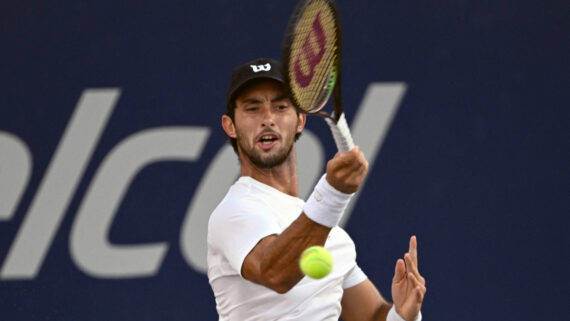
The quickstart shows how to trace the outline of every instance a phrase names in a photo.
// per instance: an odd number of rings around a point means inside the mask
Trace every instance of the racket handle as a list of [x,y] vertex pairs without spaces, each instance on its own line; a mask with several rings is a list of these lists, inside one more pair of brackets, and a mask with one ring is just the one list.
[[344,154],[350,151],[354,147],[354,143],[351,134],[343,112],[337,122],[336,124],[332,119],[326,118],[325,119],[331,129],[336,145],[340,153]]

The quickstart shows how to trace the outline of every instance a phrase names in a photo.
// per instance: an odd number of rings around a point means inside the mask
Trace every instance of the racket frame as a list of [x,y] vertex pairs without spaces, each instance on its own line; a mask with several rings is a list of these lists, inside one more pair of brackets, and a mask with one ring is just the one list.
[[[324,118],[331,129],[337,147],[341,153],[345,153],[351,150],[355,146],[343,113],[341,85],[342,78],[341,73],[342,40],[340,19],[337,6],[334,0],[301,0],[295,9],[288,23],[283,44],[282,55],[283,72],[292,102],[299,111],[306,114],[317,115]],[[307,7],[316,1],[323,2],[328,8],[332,14],[334,24],[334,32],[335,36],[333,66],[332,70],[327,77],[327,81],[323,83],[323,88],[328,87],[325,91],[319,92],[316,106],[302,106],[292,89],[293,81],[290,76],[292,45],[297,35],[296,32],[300,22]],[[330,114],[322,110],[329,100],[332,95],[333,113]],[[331,84],[331,80],[335,81]],[[324,94],[324,98],[320,97]]]

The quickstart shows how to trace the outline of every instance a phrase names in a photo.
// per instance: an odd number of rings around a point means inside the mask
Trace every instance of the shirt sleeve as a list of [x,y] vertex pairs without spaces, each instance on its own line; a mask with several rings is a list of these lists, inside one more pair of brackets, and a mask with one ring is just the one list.
[[366,280],[367,279],[366,275],[358,265],[354,265],[356,266],[351,270],[347,274],[343,282],[343,289],[347,289],[357,285]]
[[254,200],[241,200],[238,202],[231,202],[217,209],[212,215],[209,227],[209,233],[210,241],[215,248],[227,259],[231,266],[237,273],[241,275],[241,269],[244,259],[261,239],[267,236],[280,233],[280,228],[267,207],[261,202],[257,202]]

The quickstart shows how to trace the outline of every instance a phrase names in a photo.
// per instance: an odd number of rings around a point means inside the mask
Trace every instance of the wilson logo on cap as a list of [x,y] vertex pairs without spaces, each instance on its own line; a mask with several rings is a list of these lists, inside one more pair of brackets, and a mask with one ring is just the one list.
[[271,66],[270,63],[266,63],[265,65],[250,65],[251,69],[252,67],[253,72],[266,71],[267,71],[271,70]]

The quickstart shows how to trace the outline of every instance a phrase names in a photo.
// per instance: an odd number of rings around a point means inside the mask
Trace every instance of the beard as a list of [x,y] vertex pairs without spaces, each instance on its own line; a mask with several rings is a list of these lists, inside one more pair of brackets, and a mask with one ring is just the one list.
[[288,158],[292,151],[295,139],[295,135],[283,143],[276,151],[265,153],[255,148],[255,143],[251,144],[245,141],[245,135],[238,135],[237,143],[239,148],[245,157],[258,168],[269,169],[283,164]]

